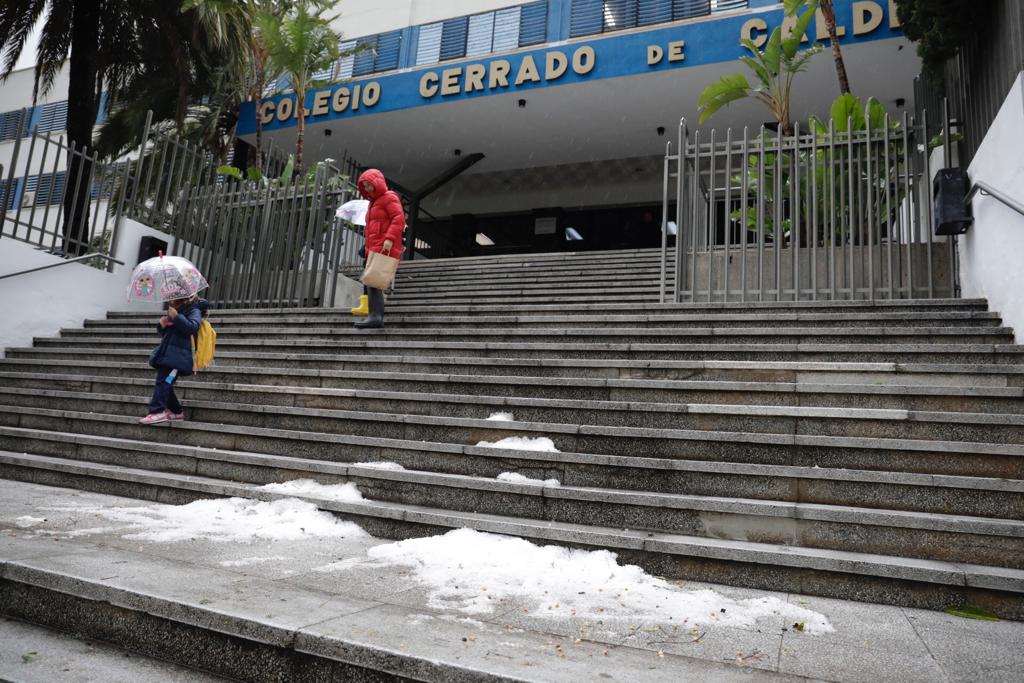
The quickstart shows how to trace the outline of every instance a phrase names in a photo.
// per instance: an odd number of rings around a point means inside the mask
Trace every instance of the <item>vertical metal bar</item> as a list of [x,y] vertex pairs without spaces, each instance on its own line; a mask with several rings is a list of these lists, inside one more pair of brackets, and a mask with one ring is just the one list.
[[684,286],[686,279],[686,258],[685,245],[690,229],[688,221],[685,191],[688,136],[685,119],[681,119],[678,131],[677,161],[676,210],[676,223],[677,227],[676,242],[675,283],[674,300],[677,304],[682,301]]
[[818,227],[818,131],[816,127],[808,127],[811,135],[810,169],[808,182],[810,186],[810,196],[809,200],[811,213],[808,228],[808,232],[811,239],[810,250],[810,269],[811,297],[813,301],[818,299],[818,289],[817,249],[819,232]]
[[847,249],[847,280],[849,284],[849,300],[856,300],[857,294],[856,281],[854,275],[855,270],[854,261],[854,246],[856,231],[856,190],[855,186],[856,180],[854,153],[852,117],[848,117],[847,126],[847,166],[846,170],[849,192],[845,205],[848,210],[848,228],[846,237]]
[[[957,296],[958,276],[956,242],[957,236],[950,236],[946,239],[948,250],[949,291],[949,297]],[[948,97],[943,97],[943,117],[945,164],[947,168],[952,167],[952,153],[954,142],[951,138],[949,104]],[[958,166],[961,162],[958,157]]]
[[[53,198],[60,159],[64,151],[63,142],[63,136],[60,136],[55,146],[56,150],[51,171],[49,175],[49,185],[45,202],[42,222],[43,226],[49,226],[48,218],[51,206],[53,202]],[[42,247],[45,236],[47,232],[53,233],[57,232],[55,227],[54,229],[41,231],[38,245]],[[61,190],[62,196],[66,185],[66,177]],[[49,135],[47,137],[47,151],[51,139]],[[48,155],[44,152],[44,163]],[[45,167],[42,172],[45,173]]]
[[701,207],[706,204],[700,194],[701,176],[701,152],[700,131],[696,130],[694,137],[694,177],[691,190],[693,198],[693,228],[691,232],[692,239],[689,246],[692,256],[690,272],[690,293],[692,302],[697,302],[697,248],[699,236],[704,229],[704,222],[701,216]]
[[[670,166],[671,140],[666,143],[666,150],[663,163],[662,231],[660,273],[659,294],[659,303],[664,304],[666,291],[666,277],[668,218],[668,197]],[[677,241],[678,239],[678,226],[677,228]]]
[[[82,163],[72,164],[77,167],[77,174],[74,184],[74,192],[72,196],[72,210],[70,214],[67,218],[69,223],[74,225],[78,218],[77,214],[78,210],[78,197],[81,185],[82,169],[84,165],[84,158]],[[86,158],[88,149],[84,144],[81,148],[81,156]],[[64,253],[68,252],[66,243]],[[80,246],[72,243],[71,247]],[[70,171],[66,177],[70,177]],[[73,243],[77,240],[69,240]],[[77,151],[72,154],[78,154]]]
[[829,119],[829,140],[829,161],[827,170],[828,186],[828,216],[826,226],[828,233],[828,268],[830,300],[836,300],[837,296],[836,285],[836,260],[835,256],[836,236],[836,221],[837,217],[836,204],[836,153],[834,119]]
[[757,272],[758,286],[758,301],[763,301],[765,296],[764,270],[765,242],[766,236],[765,213],[766,190],[765,183],[766,149],[767,145],[766,130],[762,124],[760,131],[759,142],[758,189],[756,219],[758,254]]
[[[121,227],[121,221],[124,220],[124,206],[126,201],[127,195],[130,171],[130,163],[126,160],[124,163],[121,189],[118,195],[118,201],[114,219],[114,225],[110,243],[109,254],[116,258],[118,249]],[[108,272],[113,272],[114,268],[114,263],[108,260]]]
[[868,267],[868,277],[867,284],[869,292],[868,299],[875,301],[874,234],[875,229],[874,200],[874,190],[877,183],[876,176],[872,173],[878,174],[877,165],[873,170],[872,165],[873,147],[872,132],[869,112],[865,111],[866,151],[865,157],[866,161],[866,181],[867,185],[866,200],[866,217],[865,226],[867,233]]
[[725,250],[723,271],[724,287],[723,301],[727,303],[730,299],[730,282],[731,236],[733,224],[731,219],[732,193],[732,156],[733,152],[732,131],[731,127],[727,129],[725,171],[725,209],[724,216]]
[[742,246],[741,259],[741,302],[747,302],[747,268],[748,226],[747,222],[748,216],[749,190],[749,132],[748,127],[744,125],[742,153],[740,167],[742,176],[741,185],[741,216],[740,225]]
[[[49,152],[50,142],[50,137],[48,134],[43,137],[45,141],[38,165],[37,172],[36,195],[31,207],[28,222],[30,229],[35,226],[35,218],[36,208],[39,204],[42,181],[45,176],[45,163]],[[39,235],[38,244],[42,244],[47,227],[45,220],[39,229]],[[45,202],[51,193],[52,187],[52,177],[47,188],[47,196],[43,198]],[[31,242],[31,234],[26,236]],[[25,169],[29,170],[27,164]],[[31,153],[29,159],[31,163]],[[34,137],[39,134],[33,134]]]
[[783,224],[783,134],[782,129],[780,125],[776,133],[776,152],[775,159],[774,196],[773,248],[775,259],[775,301],[782,301],[782,254],[781,250],[785,238]]
[[894,297],[893,277],[894,275],[892,242],[893,244],[893,226],[894,222],[892,208],[891,180],[892,176],[890,132],[891,123],[887,112],[884,121],[884,156],[885,210],[885,216],[887,228],[887,298],[891,301]]
[[[22,223],[21,218],[25,202],[25,194],[28,190],[28,184],[30,179],[31,165],[33,159],[36,141],[36,134],[29,133],[30,140],[28,154],[24,167],[23,185],[22,194],[15,208],[15,212],[13,233],[12,237],[17,237]],[[27,224],[25,240],[31,240],[31,226]],[[38,191],[38,182],[36,188]]]
[[[929,299],[934,298],[932,231],[933,220],[932,215],[932,210],[934,198],[933,194],[932,177],[930,166],[930,155],[928,150],[926,137],[924,142],[923,169],[925,219],[922,229],[926,237],[927,279],[927,290]],[[925,109],[922,113],[922,125],[927,131],[927,112]]]
[[793,154],[790,184],[790,193],[791,233],[790,246],[792,253],[792,262],[793,266],[792,273],[794,293],[793,297],[794,301],[799,301],[801,297],[800,263],[801,231],[801,224],[800,157],[800,131],[799,122],[794,123]]
[[709,152],[709,214],[708,226],[705,238],[708,263],[708,284],[707,301],[711,303],[714,293],[714,263],[716,254],[714,249],[717,241],[717,230],[716,155],[717,150],[716,141],[716,129],[713,128],[711,132]]
[[153,115],[152,111],[148,109],[142,136],[139,147],[139,156],[137,161],[131,199],[129,205],[132,211],[139,211],[137,203],[138,199],[139,189],[142,179],[142,172],[145,161],[146,149],[149,137]]
[[[71,174],[70,165],[65,161],[67,167],[64,172],[64,180],[61,189],[57,212],[51,237],[51,251],[56,251],[58,237],[63,235],[61,227],[65,211],[65,201],[69,186],[70,188]],[[74,148],[74,144],[69,138],[68,146],[58,153],[53,166],[55,177],[60,164],[62,153],[65,160],[72,158]]]
[[[90,241],[97,238],[96,232],[99,222],[99,212],[102,202],[103,188],[109,168],[108,164],[102,164],[98,153],[94,152],[93,159],[91,165],[91,179],[99,178],[98,182],[94,181],[97,187],[97,194],[93,208],[93,216],[89,232]],[[92,191],[93,183],[90,183],[90,201],[92,198]],[[98,237],[102,239],[102,232]]]
[[914,146],[905,139],[906,155],[906,179],[908,196],[914,199],[908,202],[908,218],[906,230],[907,236],[907,299],[915,298],[914,281],[913,254],[913,246],[917,239],[917,231],[919,227],[919,216],[922,209],[921,205],[920,184],[917,180],[916,163],[917,152]]
[[[8,206],[11,202],[11,196],[15,191],[15,174],[18,169],[19,154],[28,121],[28,112],[27,108],[22,108],[15,140],[9,165],[7,182],[2,197],[2,206],[0,206],[0,235],[2,235],[7,218]],[[17,224],[14,225],[13,237],[17,235]]]

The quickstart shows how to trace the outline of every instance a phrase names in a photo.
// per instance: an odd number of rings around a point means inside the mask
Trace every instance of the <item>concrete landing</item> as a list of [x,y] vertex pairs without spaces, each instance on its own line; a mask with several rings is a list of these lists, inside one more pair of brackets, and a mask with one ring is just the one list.
[[[185,624],[212,639],[226,634],[312,657],[342,660],[356,667],[418,680],[630,681],[746,681],[781,680],[958,682],[1024,680],[1024,623],[972,621],[943,613],[686,582],[684,588],[708,588],[733,599],[769,596],[825,614],[836,631],[814,634],[798,632],[780,616],[767,616],[748,628],[721,626],[668,630],[641,623],[608,622],[584,623],[577,619],[551,618],[514,601],[498,605],[491,614],[469,614],[437,605],[407,567],[358,564],[344,571],[321,571],[324,566],[365,557],[368,549],[391,542],[370,537],[241,542],[192,539],[160,542],[126,538],[132,531],[94,512],[96,508],[151,506],[138,500],[0,480],[0,612],[18,608],[17,598],[48,596],[45,609],[68,610],[67,595],[82,603],[111,606]],[[53,634],[20,625],[15,642],[4,646],[0,677],[12,677],[6,658],[52,643]],[[268,678],[275,664],[260,659],[252,678]],[[197,644],[182,637],[179,644],[186,655]],[[61,676],[49,680],[100,680]]]

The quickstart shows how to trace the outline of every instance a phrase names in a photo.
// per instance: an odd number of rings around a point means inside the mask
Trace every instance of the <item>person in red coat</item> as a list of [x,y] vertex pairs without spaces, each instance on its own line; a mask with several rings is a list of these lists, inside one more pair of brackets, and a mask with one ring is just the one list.
[[[359,176],[358,185],[361,196],[370,202],[366,215],[365,238],[365,250],[367,255],[371,252],[381,253],[399,259],[404,251],[403,234],[406,224],[406,218],[400,199],[396,193],[388,189],[384,175],[378,169],[368,169]],[[362,329],[376,329],[383,328],[384,298],[382,290],[368,287],[369,314],[364,321],[355,323],[355,327]]]

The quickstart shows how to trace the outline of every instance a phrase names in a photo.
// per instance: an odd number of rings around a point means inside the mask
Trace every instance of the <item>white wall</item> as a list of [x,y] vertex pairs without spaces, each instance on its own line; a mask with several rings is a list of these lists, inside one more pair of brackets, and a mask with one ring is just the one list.
[[[1001,312],[1005,324],[1015,327],[1016,343],[1024,343],[1024,217],[993,198],[977,195],[973,203],[975,221],[968,233],[959,239],[962,293],[964,297],[984,297],[989,300],[991,309]],[[969,168],[970,180],[985,182],[1024,204],[1024,71],[1018,77]]]
[[[140,240],[143,235],[155,235],[168,240],[164,234],[128,219],[123,219],[115,257],[125,262],[124,266],[115,266],[113,273],[74,263],[0,281],[0,287],[4,324],[0,329],[0,358],[6,348],[30,346],[36,336],[56,336],[61,328],[81,327],[85,319],[105,318],[109,310],[153,310],[155,321],[159,308],[155,303],[129,303],[126,298],[128,280],[136,262]],[[11,273],[64,261],[31,245],[11,238],[0,238],[0,275]]]

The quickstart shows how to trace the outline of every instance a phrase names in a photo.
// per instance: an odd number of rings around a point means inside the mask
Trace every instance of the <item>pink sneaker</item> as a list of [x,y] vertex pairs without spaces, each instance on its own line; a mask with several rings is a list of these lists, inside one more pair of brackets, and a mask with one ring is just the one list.
[[174,413],[169,410],[166,412],[168,421],[185,421],[185,417],[184,413]]
[[152,425],[165,422],[171,419],[170,414],[166,410],[160,412],[152,413],[140,419],[137,423],[144,425]]

